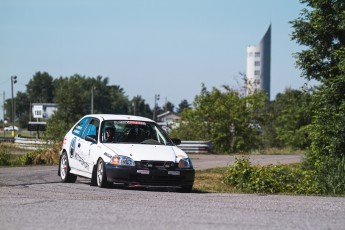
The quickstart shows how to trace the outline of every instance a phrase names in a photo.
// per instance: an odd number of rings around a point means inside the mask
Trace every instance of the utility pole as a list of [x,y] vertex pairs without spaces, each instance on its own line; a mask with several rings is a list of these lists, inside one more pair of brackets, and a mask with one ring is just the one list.
[[14,130],[15,122],[15,116],[14,111],[15,113],[14,104],[13,88],[13,84],[16,84],[17,82],[17,76],[11,76],[11,83],[12,99],[12,130],[13,128],[12,132],[12,136],[15,137],[15,128]]
[[94,86],[92,86],[91,91],[91,114],[95,113],[94,112],[94,90],[97,88]]
[[160,95],[159,94],[155,94],[154,101],[153,116],[153,120],[155,121],[156,120],[155,117],[156,119],[156,114],[157,102],[160,98]]
[[5,91],[3,91],[3,137],[5,137]]
[[133,111],[133,115],[136,115],[136,105],[134,101],[132,103]]

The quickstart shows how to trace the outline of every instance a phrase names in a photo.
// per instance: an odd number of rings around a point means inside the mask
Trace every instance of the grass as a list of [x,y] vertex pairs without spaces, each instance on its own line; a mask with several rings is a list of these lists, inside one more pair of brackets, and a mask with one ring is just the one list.
[[225,172],[227,168],[225,167],[221,167],[223,168],[216,168],[204,170],[197,170],[195,175],[195,179],[194,183],[193,190],[197,192],[214,193],[240,193],[240,191],[239,191],[232,186],[227,185],[222,182],[222,179]]
[[[15,134],[16,137],[20,137],[35,138],[36,134],[36,132],[32,132],[25,130],[19,130],[21,131],[16,131]],[[8,137],[6,138],[12,137],[12,132],[10,131],[6,131],[0,130],[0,137]]]
[[256,150],[249,153],[247,154],[254,155],[281,155],[298,154],[303,154],[307,151],[305,150],[299,150],[288,148],[268,148],[266,149]]

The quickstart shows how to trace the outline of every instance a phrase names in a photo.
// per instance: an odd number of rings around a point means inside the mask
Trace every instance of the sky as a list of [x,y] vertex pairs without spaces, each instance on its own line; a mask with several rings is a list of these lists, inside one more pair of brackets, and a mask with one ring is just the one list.
[[[296,68],[293,54],[302,49],[295,41],[291,41],[292,28],[288,21],[296,19],[304,6],[296,0],[138,0],[0,0],[0,103],[3,104],[3,91],[6,99],[11,97],[11,76],[17,76],[18,82],[14,86],[14,93],[26,91],[26,85],[37,71],[47,72],[54,78],[71,76],[77,74],[92,77],[102,76],[109,78],[109,85],[119,85],[129,98],[139,95],[153,108],[154,94],[160,94],[158,105],[163,106],[166,100],[172,102],[176,107],[185,98],[190,104],[200,92],[203,82],[210,91],[214,87],[221,89],[224,84],[239,89],[242,84],[240,73],[246,72],[246,46],[258,44],[271,23],[272,26],[271,69],[271,100],[287,88],[300,89],[307,81],[299,76],[301,71]],[[1,108],[0,119],[4,116]]]

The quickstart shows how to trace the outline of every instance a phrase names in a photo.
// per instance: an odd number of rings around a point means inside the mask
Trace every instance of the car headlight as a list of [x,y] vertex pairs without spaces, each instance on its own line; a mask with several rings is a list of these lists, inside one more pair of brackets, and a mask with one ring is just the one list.
[[193,168],[192,162],[191,162],[190,158],[183,158],[179,161],[178,166],[179,168],[184,169],[188,169]]
[[110,161],[110,164],[120,166],[135,166],[135,162],[132,158],[125,156],[119,155],[115,155],[117,156],[113,156]]

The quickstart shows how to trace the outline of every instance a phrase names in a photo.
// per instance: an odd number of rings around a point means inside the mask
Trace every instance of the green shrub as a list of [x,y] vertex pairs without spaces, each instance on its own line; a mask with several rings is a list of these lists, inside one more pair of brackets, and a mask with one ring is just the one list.
[[234,163],[229,166],[223,178],[223,182],[232,186],[244,192],[263,193],[283,193],[306,194],[320,194],[320,189],[318,185],[314,180],[315,176],[314,171],[303,169],[298,165],[283,165],[251,166],[250,162],[248,158],[243,158],[241,159],[236,159]]
[[252,171],[253,170],[250,164],[250,162],[248,158],[236,159],[235,162],[229,166],[225,174],[225,176],[223,180],[225,183],[230,185],[235,186],[235,188],[239,189],[245,192],[250,191],[250,187],[249,183]]
[[50,148],[49,149],[41,150],[36,150],[32,152],[30,152],[21,156],[21,164],[24,165],[36,165],[49,164],[51,165],[58,164],[59,157],[59,153],[56,149]]
[[24,165],[31,165],[36,164],[37,161],[36,160],[37,157],[40,153],[36,151],[32,152],[30,152],[25,154],[22,156],[21,157],[21,163]]
[[59,163],[59,151],[61,148],[62,142],[52,145],[48,148],[44,149],[36,150],[29,152],[25,150],[19,149],[12,144],[3,144],[5,143],[0,144],[0,166],[11,166],[34,165],[39,165],[44,164],[55,165]]
[[1,145],[0,148],[0,165],[3,166],[10,165],[10,161],[11,155],[9,149],[3,145]]

